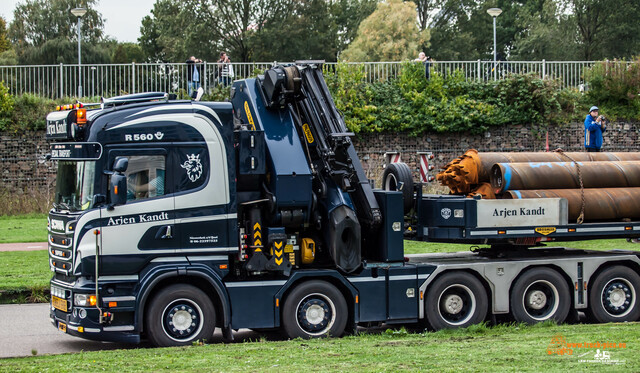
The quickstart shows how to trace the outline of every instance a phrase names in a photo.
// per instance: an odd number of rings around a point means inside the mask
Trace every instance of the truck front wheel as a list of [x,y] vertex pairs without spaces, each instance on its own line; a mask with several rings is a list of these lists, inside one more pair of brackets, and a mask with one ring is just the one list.
[[557,271],[549,268],[533,268],[523,273],[514,284],[511,294],[510,305],[511,311],[514,318],[517,322],[523,322],[531,324],[553,319],[559,323],[565,321],[571,306],[570,295],[567,283]]
[[613,266],[601,272],[590,285],[587,314],[592,320],[603,323],[610,322],[636,321],[640,316],[640,305],[638,301],[638,291],[640,291],[640,277],[636,272],[629,268],[624,266]]
[[209,297],[201,290],[194,286],[182,284],[175,284],[161,290],[151,301],[146,308],[146,328],[150,341],[156,346],[162,347],[188,345],[195,341],[210,339],[213,335],[216,323],[215,309]]
[[303,283],[295,288],[285,300],[282,317],[283,328],[286,336],[292,339],[299,337],[306,339],[328,336],[340,337],[346,328],[348,308],[345,300],[339,290],[332,285],[324,281],[310,281]]
[[448,273],[435,280],[428,292],[425,301],[426,318],[429,325],[435,330],[464,327],[484,321],[488,307],[488,300],[486,292],[484,288],[476,277],[466,272],[457,271]]

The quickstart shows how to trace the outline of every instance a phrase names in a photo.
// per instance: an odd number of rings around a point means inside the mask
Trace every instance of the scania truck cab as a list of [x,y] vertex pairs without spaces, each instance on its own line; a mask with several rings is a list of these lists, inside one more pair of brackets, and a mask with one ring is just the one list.
[[[552,319],[562,322],[579,310],[588,311],[598,321],[633,321],[639,318],[640,258],[632,252],[595,252],[543,249],[433,255],[404,256],[403,238],[447,242],[499,243],[522,236],[537,235],[532,227],[504,230],[481,225],[482,200],[451,196],[422,196],[422,187],[413,184],[409,167],[393,164],[385,174],[387,190],[374,189],[365,175],[345,125],[325,84],[321,61],[308,61],[284,66],[276,65],[257,78],[235,81],[229,102],[179,101],[164,93],[146,93],[104,99],[100,104],[63,107],[47,116],[47,137],[51,142],[51,159],[57,161],[56,193],[49,217],[49,261],[54,274],[51,283],[51,323],[65,333],[89,339],[136,342],[145,337],[158,346],[183,345],[210,338],[218,327],[226,339],[233,339],[233,331],[242,328],[279,330],[288,337],[339,336],[359,326],[378,324],[416,324],[435,329],[467,326],[504,313],[526,323]],[[550,215],[545,225],[564,226],[561,200],[544,202]],[[539,201],[506,201],[510,208],[540,209]],[[638,231],[611,229],[611,237],[637,236]]]

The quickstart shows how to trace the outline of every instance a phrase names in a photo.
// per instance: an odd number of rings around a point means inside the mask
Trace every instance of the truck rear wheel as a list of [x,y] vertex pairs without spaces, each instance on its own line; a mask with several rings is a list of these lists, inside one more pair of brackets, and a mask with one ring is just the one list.
[[523,273],[514,284],[511,293],[510,306],[512,315],[517,322],[523,322],[531,324],[553,319],[559,323],[565,322],[571,306],[570,295],[567,283],[561,275],[555,270],[548,268],[532,268]]
[[[413,206],[413,181],[411,173],[411,170],[407,164],[400,162],[396,163],[391,163],[387,165],[383,173],[382,184],[384,190],[393,191],[401,191],[403,196],[403,201],[404,212],[408,213]],[[398,189],[402,186],[402,190]]]
[[212,337],[216,323],[216,316],[214,307],[208,296],[201,290],[194,286],[182,284],[175,284],[164,289],[153,298],[146,308],[146,328],[149,338],[154,345],[163,347],[187,345],[198,340],[206,340]]
[[484,321],[487,313],[488,301],[486,291],[477,278],[466,272],[457,271],[448,273],[437,279],[432,285],[425,298],[426,322],[435,330],[450,328],[466,327]]
[[636,272],[629,268],[624,266],[613,266],[600,273],[591,284],[589,290],[589,301],[587,313],[592,320],[603,323],[610,322],[636,321],[640,316],[640,305],[638,301],[638,291],[640,291],[640,277]]
[[292,339],[299,337],[306,339],[328,336],[340,337],[346,328],[348,308],[345,299],[337,288],[324,281],[309,281],[301,284],[294,289],[286,299],[283,310],[282,319],[283,328],[286,336]]

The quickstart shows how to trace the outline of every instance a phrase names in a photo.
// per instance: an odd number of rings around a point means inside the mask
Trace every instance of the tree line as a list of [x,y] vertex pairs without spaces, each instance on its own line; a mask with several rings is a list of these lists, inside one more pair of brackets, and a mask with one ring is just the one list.
[[497,51],[500,60],[596,60],[633,57],[640,49],[640,0],[417,0],[413,2],[398,0],[156,0],[150,15],[142,19],[138,43],[121,43],[104,34],[104,19],[96,9],[97,0],[23,0],[13,11],[13,20],[9,25],[0,17],[0,65],[75,63],[77,58],[76,19],[68,10],[80,6],[87,8],[82,27],[83,63],[182,62],[192,55],[208,61],[216,61],[220,51],[225,51],[235,62],[252,61],[290,61],[298,59],[323,59],[329,61],[394,61],[414,59],[421,50],[438,60],[491,60],[493,50],[492,18],[485,11],[495,6],[504,11],[497,19]]

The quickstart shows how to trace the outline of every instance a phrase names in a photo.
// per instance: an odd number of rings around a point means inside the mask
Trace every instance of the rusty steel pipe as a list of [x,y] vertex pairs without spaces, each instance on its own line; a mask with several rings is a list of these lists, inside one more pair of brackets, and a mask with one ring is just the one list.
[[[619,221],[625,219],[635,220],[640,219],[640,188],[603,188],[601,189],[584,189],[585,202],[584,221]],[[550,189],[546,190],[511,190],[503,194],[503,198],[510,199],[535,198],[566,198],[568,202],[569,218],[569,222],[575,222],[580,214],[582,202],[580,189]]]
[[571,189],[580,188],[580,182],[578,172],[579,166],[584,188],[606,188],[629,187],[640,187],[640,161],[604,162],[583,162],[579,161],[577,166],[574,162],[539,162],[517,163],[499,163],[494,165],[491,172],[491,185],[495,194],[500,194],[510,190],[533,189]]
[[569,162],[573,160],[580,162],[609,161],[640,161],[640,152],[593,153],[581,152],[569,152],[565,153],[555,152],[479,152],[475,149],[471,149],[446,165],[436,178],[441,184],[450,188],[453,194],[468,194],[481,183],[490,182],[491,171],[494,164],[499,163],[532,162]]

